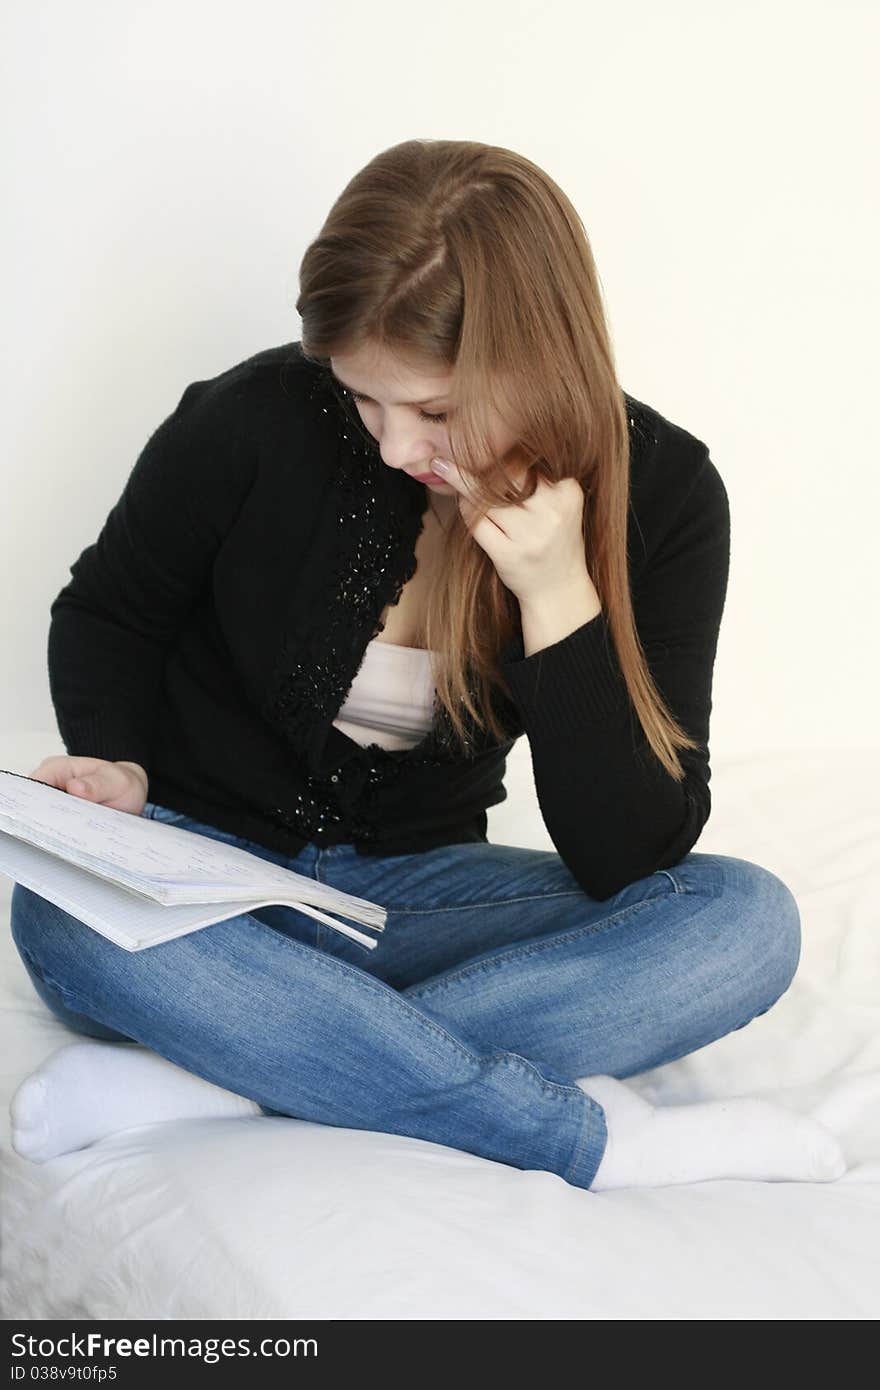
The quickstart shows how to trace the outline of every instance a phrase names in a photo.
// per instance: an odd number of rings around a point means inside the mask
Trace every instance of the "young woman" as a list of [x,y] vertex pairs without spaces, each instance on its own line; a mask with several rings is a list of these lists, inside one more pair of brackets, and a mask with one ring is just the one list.
[[[39,997],[78,1035],[21,1084],[11,1104],[15,1148],[37,1163],[127,1126],[199,1114],[264,1114],[413,1136],[594,1189],[726,1178],[830,1180],[846,1167],[836,1138],[816,1120],[752,1098],[654,1108],[621,1080],[691,1053],[764,1014],[789,986],[799,963],[800,920],[793,894],[771,871],[739,858],[693,852],[710,810],[708,737],[713,666],[729,571],[728,495],[704,443],[619,387],[590,244],[572,204],[545,173],[515,152],[466,141],[409,141],[380,153],[344,189],[300,267],[302,341],[267,349],[188,389],[145,446],[96,543],[84,550],[51,610],[49,680],[67,755],[46,758],[30,775],[82,798],[211,836],[387,908],[387,924],[374,950],[286,907],[245,913],[143,952],[128,953],[20,884],[13,889],[13,937]],[[528,736],[540,809],[555,852],[488,843],[486,809],[504,799],[505,756],[521,734]]]

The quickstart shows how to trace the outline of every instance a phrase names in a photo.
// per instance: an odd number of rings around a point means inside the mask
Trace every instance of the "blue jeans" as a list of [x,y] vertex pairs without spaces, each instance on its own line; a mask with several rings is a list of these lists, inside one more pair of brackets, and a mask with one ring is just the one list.
[[575,1082],[594,1073],[630,1077],[699,1050],[767,1011],[790,986],[800,958],[800,915],[791,890],[768,870],[740,858],[691,852],[677,865],[634,882],[603,902],[587,897],[555,852],[476,842],[390,857],[359,856],[352,845],[308,846],[291,858],[148,801],[143,814],[215,838],[387,908],[387,923],[374,950],[287,906],[262,907],[135,953],[118,947],[66,912],[16,882],[12,897],[12,935],[36,991],[54,1015],[78,1034],[145,1046],[198,1076],[257,1102],[264,1114],[416,1137],[524,1169],[551,1171],[576,1187],[590,1188],[608,1139],[604,1111]]

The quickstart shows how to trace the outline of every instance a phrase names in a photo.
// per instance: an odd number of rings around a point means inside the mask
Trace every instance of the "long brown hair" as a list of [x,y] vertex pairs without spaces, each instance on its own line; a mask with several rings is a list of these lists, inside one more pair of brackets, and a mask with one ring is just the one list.
[[[539,473],[550,482],[575,476],[585,491],[583,530],[588,570],[601,601],[630,698],[651,749],[676,782],[684,778],[677,748],[700,748],[669,712],[652,679],[634,621],[626,553],[630,457],[626,401],[618,381],[592,250],[577,211],[556,183],[530,160],[508,149],[469,141],[413,139],[383,150],[349,181],[302,259],[296,308],[302,319],[302,351],[321,362],[371,346],[387,350],[417,371],[452,370],[448,432],[453,459],[470,485],[472,498],[483,510],[533,496]],[[518,604],[456,510],[446,536],[446,563],[427,597],[423,645],[438,654],[432,665],[437,693],[462,744],[466,738],[460,707],[498,740],[505,734],[492,705],[493,685],[510,695],[498,655],[518,630]],[[501,460],[493,456],[487,404],[491,403],[519,441]],[[513,460],[529,468],[521,492],[504,471]],[[476,705],[468,687],[475,676]]]

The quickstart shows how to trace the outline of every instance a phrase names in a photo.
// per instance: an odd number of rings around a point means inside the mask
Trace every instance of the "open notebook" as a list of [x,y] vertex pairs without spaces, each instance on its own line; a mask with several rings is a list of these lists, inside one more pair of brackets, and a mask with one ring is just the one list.
[[262,906],[289,905],[374,950],[379,942],[320,909],[326,909],[382,932],[387,918],[386,910],[373,902],[339,891],[238,848],[186,829],[92,803],[19,773],[0,769],[0,872],[65,910],[114,943],[130,951],[141,950]]

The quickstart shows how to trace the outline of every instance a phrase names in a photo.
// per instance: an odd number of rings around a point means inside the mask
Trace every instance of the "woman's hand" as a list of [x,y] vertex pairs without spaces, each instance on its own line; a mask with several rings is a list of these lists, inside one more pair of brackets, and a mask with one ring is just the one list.
[[[544,608],[564,595],[583,590],[585,580],[599,603],[598,596],[588,572],[582,528],[584,495],[581,485],[574,477],[551,483],[539,476],[535,494],[524,503],[492,508],[483,516],[470,499],[469,488],[454,464],[447,460],[432,460],[432,467],[457,491],[459,511],[469,531],[491,559],[500,578],[524,606]],[[518,476],[510,475],[520,487],[528,470],[522,467]],[[446,470],[437,469],[438,462],[446,465]]]
[[115,762],[84,756],[57,755],[45,758],[29,775],[32,779],[40,781],[86,800],[140,816],[147,801],[148,779],[146,771],[138,764],[130,762]]

